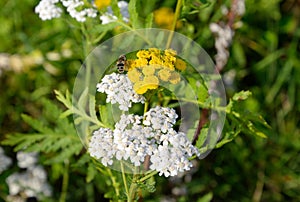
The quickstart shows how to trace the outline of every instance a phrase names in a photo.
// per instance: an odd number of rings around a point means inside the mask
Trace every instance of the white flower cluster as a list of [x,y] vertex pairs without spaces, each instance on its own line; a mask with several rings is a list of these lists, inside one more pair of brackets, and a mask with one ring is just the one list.
[[[41,0],[37,6],[35,8],[35,13],[39,14],[39,17],[43,20],[50,20],[54,18],[60,18],[63,11],[61,7],[65,7],[68,14],[79,22],[85,22],[87,18],[88,17],[93,18],[97,17],[98,12],[95,6],[90,8],[86,8],[86,6],[83,0]],[[102,21],[102,24],[106,24],[114,21],[118,19],[117,18],[113,13],[112,9],[109,5],[106,12],[100,16],[100,20]],[[118,6],[125,22],[128,22],[129,20],[128,3],[125,1],[119,1]],[[62,6],[59,7],[58,3],[61,2]]]
[[[107,24],[109,23],[117,20],[117,18],[113,13],[112,9],[110,6],[107,8],[107,12],[100,16],[100,20],[102,21],[102,24]],[[129,23],[129,16],[128,7],[128,3],[125,1],[119,1],[118,4],[118,6],[120,10],[120,12],[123,17],[123,21],[127,23],[128,21]]]
[[8,198],[15,196],[21,193],[25,197],[34,197],[38,198],[42,196],[51,196],[52,192],[51,188],[47,182],[47,176],[46,172],[42,166],[36,165],[37,159],[37,153],[30,153],[18,152],[17,155],[18,164],[20,168],[26,168],[26,171],[21,173],[14,173],[6,179],[6,183],[8,184],[10,196]]
[[18,166],[21,168],[27,168],[34,167],[34,166],[37,162],[38,154],[34,152],[28,153],[20,151],[20,152],[17,153],[16,157],[18,162]]
[[200,156],[199,151],[193,146],[184,133],[175,131],[173,127],[176,121],[177,115],[174,109],[159,107],[155,107],[146,112],[144,116],[140,116],[131,114],[127,115],[122,114],[120,120],[115,125],[115,129],[114,130],[102,128],[94,132],[89,144],[88,151],[92,157],[101,160],[101,163],[106,166],[113,164],[113,159],[122,160],[130,160],[134,166],[140,166],[145,160],[145,156],[150,156],[150,169],[158,171],[159,175],[174,176],[181,172],[188,170],[192,167],[192,163],[187,159],[195,155]]
[[217,49],[217,53],[215,57],[217,67],[224,67],[227,62],[229,56],[229,52],[228,49],[231,44],[233,36],[234,36],[234,30],[231,29],[229,25],[225,24],[223,24],[211,23],[209,26],[212,33],[216,35],[215,48]]
[[[225,5],[221,6],[221,10],[223,15],[229,18],[227,23],[223,22],[217,23],[210,23],[209,27],[211,31],[215,36],[215,47],[217,50],[217,54],[215,55],[216,65],[216,66],[219,71],[223,69],[227,62],[229,57],[229,52],[228,50],[230,46],[235,33],[233,27],[232,23],[234,22],[234,18],[238,18],[242,16],[245,12],[245,0],[235,0],[237,1],[233,1],[231,7],[230,12],[228,9]],[[240,21],[236,23],[235,28],[238,24],[242,25],[241,21]]]
[[177,120],[178,116],[175,111],[175,110],[168,108],[164,108],[157,106],[156,107],[151,109],[146,113],[145,112],[145,117],[143,123],[144,125],[149,126],[156,130],[160,130],[164,133],[168,131],[176,122],[176,118]]
[[39,14],[39,17],[43,20],[49,20],[51,19],[60,17],[62,12],[62,9],[56,5],[59,1],[60,0],[41,0],[37,6],[35,8],[35,13]]
[[97,10],[94,8],[80,8],[84,6],[84,1],[78,0],[41,0],[37,6],[36,5],[35,12],[40,15],[38,16],[43,20],[49,20],[51,19],[60,17],[62,12],[62,8],[61,8],[56,4],[60,1],[70,15],[70,16],[74,18],[79,22],[85,22],[87,17],[94,18],[97,16]]
[[80,0],[61,0],[62,4],[67,8],[67,12],[69,13],[71,17],[75,18],[78,22],[84,22],[86,21],[86,17],[95,18],[97,15],[97,10],[93,8],[85,8],[80,10],[80,6],[81,8],[84,4],[84,2]]
[[0,166],[0,174],[5,170],[12,164],[12,160],[4,154],[4,151],[2,147],[0,147],[0,163],[1,161]]
[[109,75],[106,75],[102,78],[101,83],[97,83],[97,91],[99,92],[106,93],[107,97],[106,102],[114,104],[117,103],[119,104],[119,108],[123,111],[128,111],[131,106],[132,106],[132,102],[137,103],[144,103],[145,99],[142,95],[138,95],[133,89],[133,86],[127,75],[123,74],[119,74],[113,73]]
[[235,4],[232,5],[232,9],[236,14],[236,15],[240,16],[244,15],[246,9],[245,8],[245,0],[237,0]]

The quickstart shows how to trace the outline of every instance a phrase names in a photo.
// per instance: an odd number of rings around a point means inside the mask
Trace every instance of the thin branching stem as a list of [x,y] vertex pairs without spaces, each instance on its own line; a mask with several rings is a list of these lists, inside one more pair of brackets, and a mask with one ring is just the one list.
[[133,175],[132,182],[130,186],[129,192],[127,200],[127,202],[133,202],[137,193],[138,186],[137,182],[139,175],[138,173],[137,175],[136,169],[136,167]]
[[149,173],[148,174],[137,181],[138,182],[142,183],[143,182],[150,178],[158,173],[157,171],[153,171]]
[[181,8],[182,6],[182,0],[178,0],[177,3],[174,17],[172,25],[170,35],[169,33],[168,40],[166,45],[166,49],[168,49],[170,47],[171,43],[174,33],[176,26],[177,21],[179,17]]
[[69,180],[69,161],[68,159],[64,161],[64,166],[65,166],[63,175],[62,188],[61,194],[60,197],[59,202],[65,202],[66,200],[68,186]]
[[124,163],[123,165],[122,160],[120,163],[121,167],[122,177],[124,185],[125,191],[127,195],[128,196],[129,196],[129,192],[127,184],[126,176],[124,168]]
[[[116,195],[116,197],[119,198],[120,194],[119,186],[117,182],[116,181],[115,176],[112,174],[111,169],[107,168],[107,172],[110,177],[112,182],[112,187],[113,185]],[[120,201],[119,199],[118,201]]]

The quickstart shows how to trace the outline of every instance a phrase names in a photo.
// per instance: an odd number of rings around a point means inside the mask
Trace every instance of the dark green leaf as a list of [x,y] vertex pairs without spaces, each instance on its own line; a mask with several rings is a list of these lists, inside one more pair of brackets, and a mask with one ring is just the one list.
[[97,173],[97,170],[95,169],[95,165],[91,163],[89,163],[88,166],[86,180],[87,183],[91,182],[95,177]]
[[48,128],[41,122],[40,121],[40,120],[35,119],[27,115],[23,114],[21,116],[26,123],[28,124],[34,129],[41,133],[53,133],[53,130],[49,128]]
[[210,202],[213,198],[213,194],[214,193],[210,192],[206,194],[197,200],[197,202]]

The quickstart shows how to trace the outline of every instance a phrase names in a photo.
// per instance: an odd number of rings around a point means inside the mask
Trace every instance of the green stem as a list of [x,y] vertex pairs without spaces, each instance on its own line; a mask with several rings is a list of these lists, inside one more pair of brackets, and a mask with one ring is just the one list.
[[80,110],[76,108],[72,108],[71,111],[72,109],[73,114],[76,114],[93,123],[101,127],[109,128],[113,128],[112,127],[103,123],[97,119],[94,119],[81,111]]
[[120,162],[121,166],[122,176],[125,189],[125,191],[127,195],[128,196],[129,196],[129,192],[127,184],[126,176],[123,163],[121,162],[123,161]]
[[[85,38],[85,44],[83,45],[84,49],[84,57],[85,59],[88,55],[91,49],[92,45],[91,46],[92,42],[90,36],[83,23],[81,26],[81,28],[82,32]],[[85,87],[89,87],[91,75],[91,65],[89,60],[86,60],[86,66],[85,83]]]
[[172,100],[181,101],[188,102],[196,104],[198,104],[200,107],[208,109],[212,109],[216,111],[224,112],[229,113],[229,110],[228,112],[226,105],[225,107],[219,106],[213,106],[212,104],[208,104],[210,105],[203,103],[205,102],[201,102],[197,100],[191,100],[184,98],[177,98],[179,99],[174,99]]
[[[107,169],[107,173],[108,173],[110,177],[112,182],[112,186],[114,187],[117,199],[118,197],[119,199],[120,194],[119,186],[115,179],[115,175],[114,177],[110,169],[108,167]],[[117,200],[119,201],[121,200]]]
[[178,0],[177,3],[175,12],[174,19],[172,24],[171,31],[169,35],[168,40],[166,45],[166,49],[168,49],[170,46],[174,33],[176,26],[177,21],[179,17],[182,4],[182,0]]
[[106,34],[108,32],[102,32],[97,38],[93,40],[93,44],[97,44],[101,39],[102,41],[102,39]]
[[144,115],[147,111],[149,106],[149,103],[146,99],[144,107]]
[[133,202],[135,198],[137,192],[138,184],[136,183],[138,178],[138,174],[134,174],[133,176],[132,183],[131,183],[129,191],[128,196],[127,202]]
[[65,160],[64,163],[65,167],[63,175],[62,188],[62,189],[60,197],[59,202],[65,202],[66,200],[68,186],[69,178],[69,160]]
[[141,183],[153,176],[157,174],[159,172],[155,171],[151,171],[150,173],[138,180],[138,182],[142,182]]

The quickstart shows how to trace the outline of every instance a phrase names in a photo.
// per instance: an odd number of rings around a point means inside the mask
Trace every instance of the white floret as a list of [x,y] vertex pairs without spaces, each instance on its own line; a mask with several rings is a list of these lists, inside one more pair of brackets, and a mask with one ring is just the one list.
[[142,95],[138,95],[133,89],[133,86],[127,75],[121,74],[112,73],[112,74],[104,76],[100,83],[97,84],[97,91],[100,92],[107,94],[107,98],[105,102],[114,104],[118,103],[119,105],[119,109],[123,111],[127,111],[132,107],[132,103],[144,103],[145,99]]

